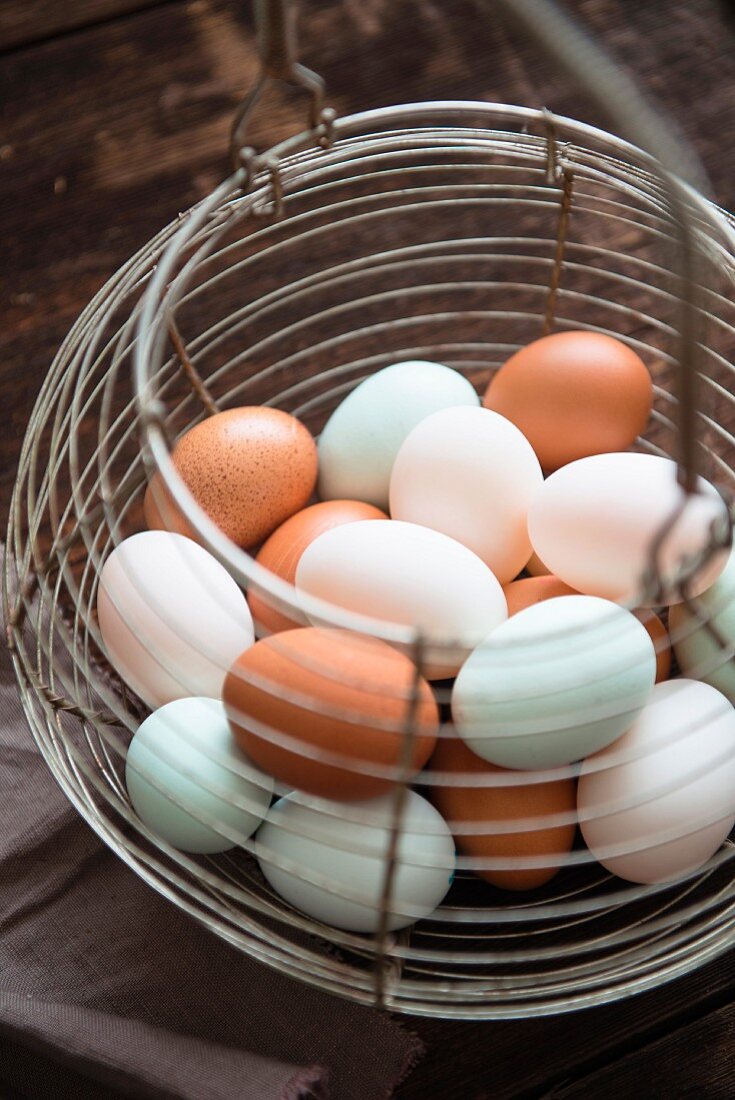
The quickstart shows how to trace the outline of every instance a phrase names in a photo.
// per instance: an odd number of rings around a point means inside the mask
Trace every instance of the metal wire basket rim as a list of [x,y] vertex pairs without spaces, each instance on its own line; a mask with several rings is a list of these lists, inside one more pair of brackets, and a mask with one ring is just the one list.
[[[408,646],[416,645],[419,637],[417,630],[366,615],[350,612],[319,598],[305,595],[258,564],[253,557],[230,542],[194,500],[173,464],[158,410],[156,415],[151,415],[149,392],[151,355],[156,350],[151,338],[157,324],[161,330],[160,301],[180,250],[238,184],[238,175],[227,180],[186,217],[163,253],[144,296],[139,322],[134,367],[136,394],[152,459],[176,505],[180,508],[208,550],[233,573],[243,586],[250,583],[277,600],[280,608],[305,611],[308,617]],[[540,124],[548,128],[548,115],[542,111],[510,105],[480,103],[468,101],[447,101],[376,109],[337,119],[335,126],[336,137],[359,134],[373,124],[425,118],[468,116],[493,117],[509,121]],[[554,117],[554,125],[576,136],[594,140],[653,167],[655,163],[649,156],[628,143],[597,128],[562,117]],[[735,248],[735,234],[728,220],[720,215],[718,209],[682,181],[677,181],[695,207]],[[269,156],[281,159],[295,153],[303,153],[313,142],[313,132],[305,132],[275,146]],[[463,645],[457,639],[431,638],[432,650],[438,654],[445,648],[456,650]],[[247,207],[247,196],[237,204]]]

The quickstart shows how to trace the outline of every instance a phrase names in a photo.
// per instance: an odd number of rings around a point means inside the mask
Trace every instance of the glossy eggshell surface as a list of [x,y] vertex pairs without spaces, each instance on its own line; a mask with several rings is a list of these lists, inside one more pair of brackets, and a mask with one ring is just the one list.
[[[343,632],[310,627],[285,632],[260,640],[236,661],[224,684],[223,698],[236,740],[254,763],[285,784],[318,796],[340,800],[357,800],[380,795],[393,785],[408,715],[415,670],[410,660],[383,642]],[[412,751],[412,772],[419,771],[434,749],[439,711],[428,683],[418,682],[417,732]]]
[[592,597],[571,595],[550,599],[519,612],[494,631],[461,668],[452,692],[452,712],[457,731],[473,752],[498,766],[516,769],[540,769],[569,764],[610,743],[628,728],[650,696],[655,676],[655,654],[650,636],[634,615],[612,603]]
[[[554,574],[580,592],[636,606],[678,602],[680,597],[671,584],[683,558],[700,553],[710,542],[711,524],[724,522],[727,508],[717,491],[703,479],[699,479],[700,492],[684,501],[684,491],[678,483],[676,462],[658,456],[633,453],[597,455],[574,462],[550,475],[539,490],[529,511],[528,526],[534,549]],[[662,545],[659,557],[665,589],[660,599],[643,595],[644,581],[653,542],[681,506],[682,510]],[[697,595],[709,586],[724,568],[728,551],[717,553],[692,582],[691,595]]]
[[543,481],[540,465],[528,441],[511,422],[488,409],[461,407],[441,410],[422,421],[407,437],[397,455],[390,481],[390,511],[394,520],[402,520],[434,529],[465,545],[484,561],[502,584],[514,579],[527,562],[532,550],[527,527],[528,510]]
[[669,882],[698,869],[718,850],[735,823],[735,712],[728,700],[711,686],[683,678],[656,685],[650,701],[629,730],[616,742],[584,762],[578,786],[578,812],[584,840],[595,858],[614,874],[629,881],[644,883]]
[[222,565],[198,544],[180,534],[160,531],[140,532],[121,542],[107,558],[100,574],[97,607],[100,630],[108,659],[123,680],[152,709],[186,696],[219,697],[225,675],[235,658],[253,643],[253,623],[244,595]]
[[[325,924],[351,931],[371,933],[378,931],[385,870],[385,856],[390,840],[394,801],[391,795],[349,805],[327,802],[305,805],[293,794],[275,803],[257,835],[260,868],[273,889],[292,905]],[[450,831],[437,810],[414,791],[406,792],[387,929],[395,931],[429,915],[440,905],[454,876],[455,854]],[[289,861],[291,868],[279,866],[279,861]]]
[[479,862],[470,866],[479,877],[500,888],[513,891],[529,890],[542,886],[555,876],[573,844],[576,830],[576,785],[573,779],[565,778],[544,782],[534,782],[532,773],[521,773],[525,781],[518,783],[519,774],[496,767],[477,756],[456,736],[449,734],[440,737],[430,763],[432,773],[458,773],[469,777],[480,785],[442,785],[440,774],[429,788],[432,799],[451,829],[459,852]]
[[174,847],[189,852],[213,854],[230,849],[257,829],[268,810],[273,790],[273,779],[253,767],[234,741],[222,703],[218,699],[188,698],[174,701],[154,712],[140,725],[129,746],[126,759],[126,785],[134,810],[152,832]]
[[[700,595],[698,605],[705,623],[683,603],[670,608],[669,625],[674,649],[681,668],[686,676],[704,681],[722,692],[731,702],[735,702],[735,661],[732,656],[735,651],[735,551],[732,551],[722,574],[713,585]],[[725,644],[724,649],[706,626],[707,621]]]
[[377,520],[346,525],[327,531],[307,547],[301,557],[296,574],[297,589],[349,610],[392,623],[419,628],[425,633],[426,675],[433,680],[455,674],[472,648],[507,616],[507,606],[500,584],[485,564],[471,551],[446,535],[414,524]]
[[526,608],[549,599],[561,596],[580,594],[553,575],[546,575],[537,577],[522,578],[504,586],[503,590],[507,601],[509,617]]
[[644,432],[650,415],[653,393],[651,378],[645,364],[631,348],[613,337],[593,332],[573,331],[552,334],[537,340],[516,352],[501,368],[490,382],[483,401],[484,406],[501,414],[513,422],[530,442],[545,470],[552,471],[570,462],[595,454],[625,450]]
[[391,471],[398,451],[409,432],[424,418],[437,410],[456,405],[478,406],[480,399],[470,382],[454,369],[431,361],[408,361],[383,368],[359,384],[340,404],[330,417],[319,438],[319,495],[323,500],[354,499],[368,502],[387,512]]
[[313,438],[301,422],[283,411],[264,407],[243,407],[223,411],[197,424],[178,441],[173,452],[173,463],[198,504],[232,541],[246,548],[258,543],[286,519],[306,505],[314,489],[317,475],[317,450]]
[[[298,563],[304,550],[320,535],[334,527],[362,520],[388,518],[385,513],[371,505],[352,500],[335,500],[315,504],[293,515],[274,531],[261,548],[256,557],[258,563],[290,584],[294,583]],[[251,589],[248,594],[248,602],[259,634],[283,631],[305,624],[305,620],[299,621],[290,618],[268,602],[268,598]]]

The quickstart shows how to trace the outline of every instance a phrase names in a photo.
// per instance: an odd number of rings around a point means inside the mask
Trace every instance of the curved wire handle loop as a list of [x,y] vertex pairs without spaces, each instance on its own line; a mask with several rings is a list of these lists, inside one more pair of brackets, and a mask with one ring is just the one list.
[[[324,106],[326,86],[322,77],[296,60],[296,40],[294,11],[291,0],[256,0],[256,19],[261,69],[256,84],[241,103],[235,115],[230,133],[230,157],[236,170],[245,171],[244,187],[248,186],[255,171],[264,163],[247,143],[246,136],[249,121],[270,79],[280,79],[309,93],[309,125],[311,130],[319,131],[318,140],[321,145],[330,145],[335,113]],[[275,166],[269,162],[268,166],[272,173]]]

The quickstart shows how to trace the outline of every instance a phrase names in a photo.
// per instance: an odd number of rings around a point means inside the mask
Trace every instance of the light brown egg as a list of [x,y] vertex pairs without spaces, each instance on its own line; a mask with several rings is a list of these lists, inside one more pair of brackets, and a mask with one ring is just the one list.
[[[331,528],[352,522],[369,519],[389,519],[386,514],[372,505],[360,501],[336,500],[314,504],[290,517],[270,535],[256,556],[257,562],[287,582],[293,584],[298,563],[305,548],[320,535]],[[265,599],[252,590],[248,595],[248,602],[259,634],[264,633],[269,634],[291,629],[303,624],[289,618],[270,605]]]
[[[458,851],[469,857],[491,860],[529,858],[538,859],[544,866],[501,869],[475,869],[476,874],[495,886],[512,891],[530,890],[542,886],[554,877],[573,845],[576,829],[576,782],[571,778],[515,785],[497,785],[497,779],[512,774],[479,758],[455,735],[440,737],[430,763],[431,771],[484,776],[488,782],[483,786],[432,786],[432,798],[454,835]],[[507,827],[509,822],[526,822],[530,824],[516,831],[475,833],[462,831],[464,827],[483,824],[487,829],[494,821]],[[560,816],[567,818],[566,823],[545,825],[544,820]]]
[[672,656],[670,636],[662,620],[651,610],[646,608],[635,611],[635,613],[650,635],[656,651],[656,684],[668,679],[671,672]]
[[551,572],[535,552],[531,556],[525,567],[525,569],[531,576],[536,577],[547,575]]
[[[232,541],[245,548],[255,545],[306,504],[314,489],[317,473],[316,444],[307,429],[296,418],[280,410],[262,407],[241,407],[220,412],[196,425],[177,442],[172,455],[175,466],[199,505]],[[185,519],[173,509],[170,513],[148,492],[147,521],[187,534]]]
[[598,454],[626,450],[645,429],[651,410],[653,391],[649,372],[640,357],[624,343],[610,336],[593,332],[573,331],[553,334],[542,338],[519,350],[501,368],[490,382],[483,401],[484,405],[508,418],[522,431],[533,447],[544,470],[551,472],[574,460]]
[[567,595],[578,595],[579,593],[558,578],[550,574],[543,576],[522,578],[505,585],[503,589],[508,606],[508,618],[526,608],[555,597]]
[[[224,681],[223,699],[236,741],[254,763],[289,786],[323,797],[345,801],[371,798],[389,790],[395,781],[393,775],[370,774],[370,768],[395,769],[399,763],[415,669],[410,659],[383,642],[342,631],[308,627],[279,633],[258,641],[238,658]],[[421,679],[416,717],[417,727],[412,756],[412,773],[420,771],[437,743],[438,707],[428,684]]]

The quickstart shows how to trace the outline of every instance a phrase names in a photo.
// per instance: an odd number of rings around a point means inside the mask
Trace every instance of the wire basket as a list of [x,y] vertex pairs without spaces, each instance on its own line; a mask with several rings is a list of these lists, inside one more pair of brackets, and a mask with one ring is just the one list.
[[[389,931],[415,714],[416,691],[407,693],[402,757],[388,773],[395,784],[375,935],[345,932],[307,917],[277,895],[260,872],[255,856],[279,861],[249,837],[219,857],[193,857],[171,848],[147,829],[132,810],[124,780],[127,747],[146,710],[107,665],[95,612],[100,569],[117,543],[143,527],[142,494],[154,469],[202,542],[238,581],[277,608],[408,647],[421,671],[426,655],[416,631],[306,601],[227,540],[193,501],[170,460],[172,442],[218,408],[263,404],[293,413],[317,435],[333,409],[363,378],[400,359],[431,359],[454,366],[479,389],[516,348],[550,330],[583,329],[618,336],[640,353],[653,372],[655,400],[649,429],[638,450],[683,459],[683,479],[696,467],[728,494],[733,488],[735,401],[730,393],[735,335],[735,221],[683,184],[673,188],[652,156],[598,129],[542,111],[485,103],[431,103],[385,108],[337,119],[320,107],[318,85],[310,85],[316,96],[311,129],[258,158],[235,140],[236,170],[211,196],[166,228],[112,277],[80,317],[54,361],[33,414],[22,450],[9,530],[4,591],[9,641],[31,730],[52,772],[78,811],[131,868],[164,896],[241,950],[286,974],[352,1000],[416,1014],[484,1018],[551,1014],[615,999],[683,974],[727,949],[735,932],[735,880],[729,839],[703,869],[674,884],[635,887],[612,877],[577,845],[558,877],[528,895],[506,895],[471,875],[478,862],[465,855],[442,907],[406,931]],[[696,252],[696,296],[686,304],[698,404],[691,403],[693,381],[681,367],[682,209],[690,251]],[[345,803],[348,818],[369,826],[371,809]],[[424,794],[445,776],[434,770],[419,779]],[[682,431],[695,442],[682,450]]]

